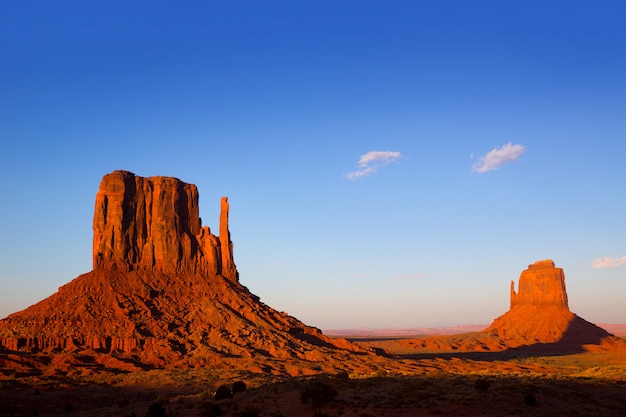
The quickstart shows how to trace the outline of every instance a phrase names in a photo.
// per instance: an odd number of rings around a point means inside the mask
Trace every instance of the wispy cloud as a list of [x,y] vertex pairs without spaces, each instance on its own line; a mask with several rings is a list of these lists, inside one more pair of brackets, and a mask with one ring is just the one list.
[[346,174],[345,177],[350,180],[355,180],[372,174],[377,172],[378,168],[382,166],[388,165],[399,160],[402,156],[401,152],[393,151],[371,151],[361,156],[358,163],[359,169]]
[[416,273],[418,274],[406,275],[398,275],[396,278],[400,280],[406,280],[419,279],[427,276],[427,274],[425,273]]
[[490,171],[497,170],[503,163],[510,162],[517,160],[526,150],[524,146],[519,144],[513,144],[510,142],[499,148],[495,148],[489,152],[484,156],[480,157],[472,166],[472,172],[483,173]]
[[607,257],[598,258],[594,260],[592,264],[593,268],[599,269],[604,268],[618,268],[626,264],[626,256],[619,258],[612,258],[607,256]]

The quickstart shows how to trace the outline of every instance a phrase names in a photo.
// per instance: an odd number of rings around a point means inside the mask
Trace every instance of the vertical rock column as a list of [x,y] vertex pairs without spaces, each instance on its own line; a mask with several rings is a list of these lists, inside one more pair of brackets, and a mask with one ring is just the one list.
[[237,279],[237,273],[233,258],[233,246],[230,238],[230,234],[228,225],[229,209],[228,197],[222,197],[221,201],[220,224],[219,237],[221,252],[221,272],[223,276],[235,280]]

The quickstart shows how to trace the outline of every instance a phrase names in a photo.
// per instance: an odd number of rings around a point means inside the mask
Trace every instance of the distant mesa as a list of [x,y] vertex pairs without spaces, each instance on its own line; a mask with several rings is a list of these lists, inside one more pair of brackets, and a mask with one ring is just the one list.
[[218,237],[200,223],[197,186],[169,177],[141,177],[126,171],[116,171],[103,177],[96,198],[93,225],[93,270],[76,278],[42,301],[0,321],[0,367],[36,367],[56,369],[49,362],[49,354],[73,354],[73,364],[87,358],[89,369],[112,368],[131,370],[142,368],[199,366],[209,364],[268,372],[302,373],[312,369],[345,369],[346,363],[357,364],[346,359],[354,352],[368,354],[369,350],[340,339],[329,339],[318,329],[305,325],[293,317],[268,307],[239,282],[228,225],[229,205],[227,198],[222,198]]
[[626,350],[626,345],[623,340],[614,336],[603,329],[582,319],[569,310],[563,269],[557,268],[552,260],[541,260],[530,265],[521,273],[517,292],[515,288],[515,282],[511,281],[510,298],[510,309],[503,315],[495,319],[491,325],[484,331],[453,336],[416,339],[403,343],[418,350],[429,349],[463,351],[498,351],[513,350],[566,352],[601,350]]
[[587,345],[599,345],[604,341],[608,341],[612,336],[603,329],[582,319],[569,310],[565,282],[565,276],[562,268],[556,268],[553,260],[544,260],[533,263],[521,273],[517,293],[512,282],[510,294],[511,302],[510,311],[497,318],[485,332],[513,344],[530,345],[555,344],[559,347],[566,348],[581,348]]

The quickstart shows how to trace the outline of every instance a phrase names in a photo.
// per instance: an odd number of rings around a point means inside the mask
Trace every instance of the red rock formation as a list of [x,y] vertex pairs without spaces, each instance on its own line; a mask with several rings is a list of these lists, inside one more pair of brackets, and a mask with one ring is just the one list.
[[556,344],[563,348],[580,348],[585,345],[599,345],[604,340],[610,339],[611,335],[604,330],[584,320],[569,310],[565,282],[565,276],[562,268],[556,268],[552,260],[543,260],[530,265],[520,274],[518,293],[514,289],[514,282],[511,283],[511,306],[509,311],[496,319],[484,332],[492,336],[496,336],[508,346],[519,345]]
[[[95,351],[101,354],[131,355],[133,360],[146,366],[183,366],[209,362],[225,364],[229,358],[246,358],[262,362],[268,359],[314,361],[318,366],[334,367],[329,359],[335,358],[335,364],[348,362],[352,351],[366,351],[344,340],[328,338],[315,328],[307,326],[287,314],[278,312],[264,304],[238,281],[228,226],[229,205],[226,197],[222,198],[219,237],[214,236],[207,227],[202,227],[198,213],[198,193],[196,187],[174,178],[162,177],[143,178],[126,171],[116,171],[103,177],[96,199],[93,227],[93,271],[80,276],[60,288],[58,292],[31,307],[0,320],[0,351],[82,353]],[[115,361],[101,360],[109,365]]]
[[564,273],[561,268],[556,268],[552,260],[543,260],[532,264],[520,274],[518,292],[515,291],[515,281],[511,282],[511,303],[509,311],[494,320],[492,324],[483,331],[459,335],[408,340],[400,342],[404,346],[417,350],[464,351],[499,351],[515,349],[556,352],[572,352],[590,350],[626,350],[626,343],[597,326],[584,320],[569,310]]
[[103,177],[96,199],[93,227],[93,268],[126,271],[137,270],[153,270],[182,273],[220,274],[236,280],[236,268],[233,261],[232,246],[228,229],[228,205],[226,196],[222,200],[222,212],[220,218],[220,238],[213,236],[208,227],[202,227],[199,215],[198,192],[195,185],[185,183],[175,178],[165,177],[142,178],[126,171],[116,171]]
[[562,268],[555,268],[553,260],[543,260],[530,265],[521,273],[519,281],[519,293],[514,292],[515,282],[511,280],[511,295],[510,300],[512,308],[519,306],[552,306],[560,308],[568,309],[568,302],[565,285],[565,277]]

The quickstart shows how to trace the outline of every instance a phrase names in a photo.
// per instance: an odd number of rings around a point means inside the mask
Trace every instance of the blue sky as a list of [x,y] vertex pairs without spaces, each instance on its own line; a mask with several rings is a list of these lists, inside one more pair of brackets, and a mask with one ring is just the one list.
[[42,2],[28,0],[0,5],[0,317],[22,309],[52,294],[61,285],[91,269],[91,225],[95,195],[102,175],[121,168],[143,176],[172,175],[199,187],[202,222],[216,229],[220,196],[229,196],[232,239],[241,281],[267,304],[323,329],[409,327],[488,323],[508,309],[509,286],[530,263],[551,257],[565,272],[571,311],[595,323],[626,323],[626,215],[626,24],[626,5],[620,1],[354,1]]

